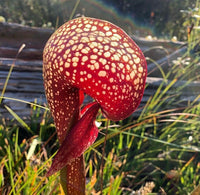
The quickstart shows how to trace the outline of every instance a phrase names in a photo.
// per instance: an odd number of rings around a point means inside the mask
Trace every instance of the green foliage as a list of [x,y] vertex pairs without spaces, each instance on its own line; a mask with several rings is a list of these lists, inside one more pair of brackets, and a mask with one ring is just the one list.
[[72,18],[78,5],[79,5],[80,0],[75,1],[49,0],[14,0],[16,1],[10,0],[1,0],[0,9],[0,16],[1,16],[5,18],[7,22],[11,22],[18,23],[25,25],[41,27],[52,28],[52,27],[57,28],[59,24],[60,25],[64,23],[66,21]]
[[[102,194],[128,194],[132,191],[141,192],[145,190],[151,192],[158,192],[162,190],[169,194],[186,194],[194,189],[200,181],[199,168],[200,170],[199,157],[200,148],[199,144],[200,132],[200,96],[195,97],[194,101],[189,101],[182,107],[174,107],[174,103],[181,103],[180,96],[190,82],[195,80],[199,80],[199,56],[189,57],[190,53],[186,53],[183,57],[175,61],[170,71],[163,77],[165,78],[157,89],[156,93],[152,95],[143,109],[138,119],[130,117],[124,121],[120,121],[116,123],[111,121],[107,122],[100,114],[97,120],[102,123],[98,140],[85,153],[87,180],[88,178],[87,189],[88,194],[97,193],[101,191],[101,184],[103,188]],[[26,194],[32,192],[36,194],[45,194],[50,192],[53,194],[58,194],[60,190],[59,185],[58,173],[46,179],[45,174],[49,167],[53,156],[58,147],[58,143],[55,137],[55,129],[48,109],[39,105],[36,102],[32,104],[32,112],[31,119],[28,123],[18,118],[10,109],[10,112],[20,125],[14,125],[14,119],[11,121],[6,121],[2,119],[0,127],[0,160],[1,174],[0,181],[1,191],[8,194]],[[189,81],[184,85],[176,88],[174,92],[171,87],[182,80]],[[103,145],[106,131],[107,137],[105,152],[103,156]],[[103,162],[103,173],[101,170]]]
[[[34,127],[26,140],[24,132],[26,130],[15,125],[14,126],[12,120],[10,124],[3,119],[2,119],[0,127],[0,144],[1,148],[0,153],[0,159],[1,175],[0,180],[1,192],[7,194],[28,194],[37,192],[39,194],[45,194],[52,191],[54,195],[57,194],[59,190],[59,179],[55,176],[46,181],[45,175],[46,171],[50,166],[50,162],[51,158],[48,158],[48,155],[53,153],[58,146],[58,145],[50,143],[47,139],[42,137],[41,135],[46,133],[50,125],[52,129],[52,124],[48,124],[43,115],[42,122],[40,125],[40,135],[39,131],[35,132]],[[51,137],[51,142],[56,140],[49,133],[48,138]],[[34,131],[35,135],[31,135]],[[55,132],[55,127],[52,131]]]
[[[132,1],[122,0],[112,0],[108,1],[104,1],[104,5],[109,5],[117,10],[123,15],[132,17],[133,21],[135,21],[142,25],[149,27],[154,28],[157,36],[167,37],[171,37],[176,36],[180,40],[187,40],[187,29],[194,23],[191,18],[191,14],[196,6],[196,0],[172,0],[174,1],[164,0],[160,1],[154,0],[136,0]],[[66,21],[72,18],[72,13],[75,14],[75,11],[81,1],[65,0],[1,0],[0,9],[0,16],[4,17],[6,21],[18,23],[26,25],[42,27],[52,27],[56,28],[62,24]],[[77,14],[84,14],[84,9],[79,8]],[[94,15],[97,13],[88,13],[94,17],[102,17]],[[102,15],[110,14],[108,13],[103,13],[104,9]],[[91,1],[84,1],[86,4]],[[92,5],[99,0],[95,0]],[[186,19],[189,22],[185,23]],[[187,10],[186,12],[183,10]]]
[[[197,43],[199,22],[199,18],[192,18],[195,29],[191,32],[188,43],[188,50],[186,54],[174,61],[169,72],[165,73],[159,65],[157,66],[163,75],[163,81],[149,99],[140,114],[139,118],[135,119],[134,115],[123,121],[115,122],[105,120],[100,114],[97,120],[102,123],[98,139],[85,153],[87,184],[87,194],[93,194],[98,193],[102,190],[102,194],[129,194],[134,191],[138,193],[146,192],[150,193],[155,192],[160,192],[170,194],[187,194],[192,191],[200,182],[200,167],[199,160],[200,146],[199,142],[200,136],[200,94],[193,99],[186,102],[180,97],[191,82],[200,80],[200,57],[198,52],[194,52],[194,48]],[[0,190],[1,194],[60,194],[58,173],[48,178],[45,177],[45,173],[49,168],[53,157],[58,147],[55,130],[48,108],[41,106],[36,99],[35,103],[23,102],[31,105],[32,113],[30,121],[25,121],[18,116],[8,107],[6,108],[14,118],[8,122],[1,116],[0,129]],[[180,81],[188,81],[183,85],[177,85],[176,89],[172,88]],[[194,10],[194,15],[200,15],[199,10]],[[4,87],[1,98],[3,98],[6,87],[6,83]],[[106,139],[106,146],[104,149],[105,134],[107,134]],[[145,86],[147,91],[149,86]],[[8,0],[3,3],[9,3]],[[34,1],[26,1],[30,3]],[[7,80],[9,80],[9,73]]]
[[[184,22],[191,16],[187,15],[183,15],[181,11],[189,9],[192,10],[195,6],[196,0],[183,0],[185,1],[177,0],[172,1],[168,0],[160,0],[162,1],[154,0],[136,0],[132,1],[126,0],[109,0],[109,4],[117,8],[121,13],[132,16],[134,20],[138,21],[138,23],[147,26],[154,27],[157,36],[167,37],[171,37],[176,36],[180,40],[187,40],[187,36],[186,34],[187,30],[187,26],[183,26]],[[193,23],[189,23],[188,26],[189,26]],[[103,1],[107,3],[107,1],[103,0]]]
[[3,0],[1,1],[0,10],[0,15],[4,16],[8,22],[14,22],[23,24],[27,24],[31,26],[41,26],[47,23],[50,28],[51,26],[53,21],[54,25],[56,21],[56,17],[59,16],[57,11],[57,6],[59,5],[59,1],[49,0],[18,0],[14,1],[10,0]]

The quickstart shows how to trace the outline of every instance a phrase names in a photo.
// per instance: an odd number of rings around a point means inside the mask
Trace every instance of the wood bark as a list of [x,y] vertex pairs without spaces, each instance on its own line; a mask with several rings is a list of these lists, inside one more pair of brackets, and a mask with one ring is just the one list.
[[[9,70],[14,62],[14,67],[9,80],[4,96],[30,102],[34,102],[37,98],[37,102],[43,105],[46,104],[46,100],[44,91],[42,73],[42,52],[46,42],[53,32],[54,31],[50,29],[34,28],[21,26],[16,24],[0,23],[0,93],[2,92]],[[146,57],[152,58],[162,67],[164,72],[167,72],[171,66],[172,61],[183,55],[183,54],[187,49],[183,43],[173,43],[169,41],[149,41],[136,37],[132,37],[142,49]],[[140,114],[141,110],[140,108],[144,107],[149,98],[153,96],[160,84],[164,82],[162,75],[155,63],[148,61],[148,71],[147,86],[141,104],[138,109],[134,114],[136,117]],[[17,101],[10,100],[5,98],[0,106],[0,117],[11,119],[12,117],[5,107],[5,105],[9,107],[17,114],[21,117],[24,118],[30,117],[31,110],[30,105]],[[174,104],[174,107],[182,106],[189,101],[193,101],[200,91],[200,81],[195,81],[188,84],[186,88],[183,91],[179,98],[181,100],[178,104]],[[167,93],[173,95],[178,87],[185,85],[187,81],[177,81]],[[26,44],[26,46],[16,60],[15,58],[19,49],[22,44]],[[162,90],[172,81],[168,80],[163,86]],[[86,98],[85,103],[91,99]]]

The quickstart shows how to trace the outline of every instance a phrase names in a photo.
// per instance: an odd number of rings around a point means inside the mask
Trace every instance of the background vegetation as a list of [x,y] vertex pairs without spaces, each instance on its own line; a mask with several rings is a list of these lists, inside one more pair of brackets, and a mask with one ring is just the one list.
[[[152,1],[146,0],[109,0],[110,5],[114,5],[118,10],[124,14],[128,14],[140,24],[144,24],[148,26],[153,26],[155,30],[157,36],[166,36],[168,37],[177,36],[179,40],[186,40],[187,38],[185,35],[185,27],[186,29],[185,21],[188,17],[188,16],[192,14],[192,10],[196,5],[196,0],[182,0],[184,1],[176,0],[150,0]],[[187,13],[183,13],[182,10],[187,10]],[[107,2],[106,0],[103,1]],[[192,24],[187,24],[190,25]]]
[[[163,73],[163,80],[159,86],[151,96],[143,108],[138,108],[141,112],[140,116],[136,119],[132,116],[125,120],[116,123],[106,120],[100,115],[97,120],[102,123],[98,140],[85,153],[87,180],[87,194],[95,194],[100,192],[103,185],[103,194],[107,195],[143,193],[178,194],[185,195],[191,192],[196,188],[200,181],[200,159],[199,155],[200,149],[200,94],[187,101],[180,97],[184,93],[191,82],[200,80],[200,59],[199,50],[194,50],[198,44],[199,36],[199,26],[200,14],[198,0],[193,9],[188,8],[185,13],[192,13],[183,20],[182,25],[194,23],[194,27],[190,35],[185,34],[188,40],[188,50],[184,55],[173,62],[168,73]],[[1,116],[0,127],[0,194],[60,194],[58,173],[48,178],[44,176],[50,165],[53,157],[58,148],[58,142],[56,138],[55,128],[48,108],[30,102],[32,109],[31,119],[27,123],[20,118],[11,110],[7,107],[8,111],[13,115],[13,119],[9,121]],[[59,11],[59,6],[68,1],[30,0],[17,1],[3,0],[0,13],[5,17],[7,21],[11,21],[26,24],[33,26],[43,26],[51,22],[49,25],[54,27],[70,17],[66,18]],[[178,81],[185,81],[184,85],[174,88]],[[162,1],[167,3],[173,8],[171,1]],[[104,148],[105,134],[108,142]],[[147,24],[151,17],[147,13]],[[165,28],[169,28],[170,21]],[[150,87],[147,84],[146,91]],[[186,4],[190,1],[184,1]],[[126,7],[122,9],[129,10]],[[158,21],[155,19],[154,24]],[[151,9],[146,5],[147,9]],[[128,1],[121,1],[124,3]]]
[[[184,1],[176,0],[171,1],[169,0],[159,0],[161,1],[153,0],[111,0],[107,1],[103,0],[81,0],[79,5],[76,10],[75,13],[79,15],[84,14],[87,16],[96,16],[102,18],[109,19],[112,21],[112,15],[110,15],[109,11],[115,8],[117,12],[123,16],[128,16],[131,20],[135,21],[139,25],[148,27],[154,29],[156,36],[169,37],[177,36],[179,40],[187,40],[186,31],[188,26],[189,28],[192,24],[190,20],[189,24],[184,22],[192,15],[192,11],[196,5],[196,0],[182,0]],[[70,0],[1,0],[0,9],[0,16],[2,16],[9,22],[13,22],[33,26],[42,27],[55,27],[59,26],[69,19],[76,1]],[[101,13],[97,15],[99,11],[97,4],[103,2],[101,9]],[[107,14],[105,11],[106,4],[107,5],[111,6],[107,8]],[[110,16],[108,18],[104,15]],[[187,9],[187,12],[183,11]],[[124,21],[119,21],[122,23]],[[120,20],[120,18],[116,19]]]

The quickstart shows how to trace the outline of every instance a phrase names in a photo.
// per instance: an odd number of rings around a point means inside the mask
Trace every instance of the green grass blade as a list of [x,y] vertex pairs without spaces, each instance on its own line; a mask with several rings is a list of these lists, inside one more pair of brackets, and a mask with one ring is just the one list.
[[34,135],[34,133],[30,128],[17,114],[11,109],[7,106],[5,104],[5,107],[12,116],[24,127],[27,131],[33,135]]
[[0,105],[1,103],[6,90],[9,79],[11,75],[12,71],[14,67],[14,64],[12,64],[9,71],[8,75],[4,84],[4,85],[0,98]]
[[167,82],[167,78],[161,66],[162,65],[160,65],[155,61],[152,59],[148,57],[146,57],[146,60],[148,60],[155,64],[158,68],[161,73],[163,78],[165,82]]
[[73,9],[69,18],[70,21],[74,16],[75,12],[76,11],[78,6],[80,2],[80,0],[77,0],[75,5]]
[[9,97],[7,97],[3,96],[5,97],[0,97],[1,100],[4,99],[15,101],[20,102],[31,105],[31,106],[35,106],[39,108],[41,108],[45,110],[49,110],[50,109],[44,106],[38,105],[40,104],[33,103],[23,100]]
[[[10,146],[9,144],[7,148],[8,162],[9,172],[10,176],[10,180],[12,188],[13,190],[14,186],[14,178],[13,167],[14,161],[11,150]],[[13,191],[13,195],[15,195],[16,194],[14,189]]]
[[15,153],[14,151],[15,157],[16,162],[18,159],[18,143],[19,131],[19,127],[16,131],[15,142],[15,148],[14,149]]
[[8,82],[12,72],[17,58],[19,54],[23,49],[25,46],[25,44],[22,44],[22,45],[18,51],[18,52],[15,59],[12,64],[9,71],[5,82],[4,85],[0,98],[0,105],[2,102],[2,100],[6,90]]

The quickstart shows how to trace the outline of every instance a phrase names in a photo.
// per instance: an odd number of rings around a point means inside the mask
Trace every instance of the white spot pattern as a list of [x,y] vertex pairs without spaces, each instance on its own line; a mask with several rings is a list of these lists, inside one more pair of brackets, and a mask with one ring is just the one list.
[[82,17],[70,21],[61,26],[49,39],[45,47],[43,55],[43,66],[44,84],[46,92],[46,96],[57,128],[59,138],[61,143],[65,134],[71,123],[73,116],[77,115],[79,106],[79,89],[81,89],[86,93],[93,97],[100,105],[105,115],[112,120],[120,120],[126,118],[136,109],[140,102],[143,94],[147,72],[146,61],[140,49],[126,33],[118,27],[108,22],[92,18]]

